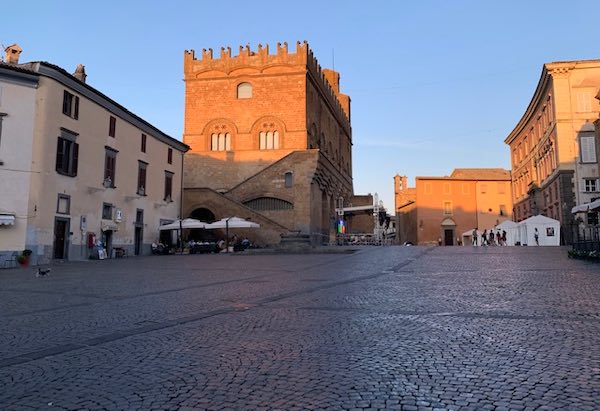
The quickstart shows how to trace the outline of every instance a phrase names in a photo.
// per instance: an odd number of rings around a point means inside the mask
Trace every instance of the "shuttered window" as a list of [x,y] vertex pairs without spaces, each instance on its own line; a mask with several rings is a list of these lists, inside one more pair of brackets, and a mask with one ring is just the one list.
[[230,133],[213,133],[211,136],[211,151],[231,151],[231,137]]
[[115,188],[116,170],[116,159],[117,151],[106,146],[105,157],[104,182],[104,186],[108,188]]
[[580,136],[581,163],[594,163],[597,161],[596,157],[595,138],[592,134],[592,136]]
[[79,111],[79,97],[74,95],[68,91],[64,90],[63,97],[63,114],[64,114],[74,119],[78,119]]
[[138,161],[138,183],[137,194],[143,196],[147,195],[146,188],[146,181],[147,163],[142,161]]
[[164,200],[168,202],[172,202],[172,191],[173,173],[166,171],[165,173]]
[[78,167],[78,154],[79,148],[77,143],[68,139],[62,137],[58,137],[56,159],[56,171],[60,174],[71,176],[76,176]]
[[109,123],[109,136],[111,137],[115,137],[116,133],[116,118],[112,116],[110,116]]
[[259,132],[259,146],[260,150],[266,150],[279,149],[280,143],[279,133],[276,129],[275,131]]

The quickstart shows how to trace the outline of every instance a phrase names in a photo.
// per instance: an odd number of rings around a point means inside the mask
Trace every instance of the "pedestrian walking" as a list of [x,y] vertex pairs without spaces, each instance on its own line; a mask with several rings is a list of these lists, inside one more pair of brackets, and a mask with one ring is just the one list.
[[478,240],[478,234],[477,229],[474,229],[472,233],[472,244],[473,246],[477,246]]
[[497,230],[496,235],[496,244],[498,245],[502,245],[501,240],[501,235],[500,230]]
[[503,247],[504,246],[506,246],[507,236],[507,234],[505,230],[503,230],[502,233],[501,238]]
[[492,230],[490,230],[489,237],[489,245],[494,245],[494,234]]
[[488,240],[487,229],[484,229],[484,232],[482,234],[482,238],[481,245],[484,246],[488,245]]
[[534,237],[536,244],[536,246],[539,246],[539,234],[537,226],[534,231]]

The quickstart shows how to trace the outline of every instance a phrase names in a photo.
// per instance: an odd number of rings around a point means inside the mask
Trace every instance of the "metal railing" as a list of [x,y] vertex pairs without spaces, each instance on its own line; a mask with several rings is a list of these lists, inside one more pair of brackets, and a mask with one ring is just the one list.
[[582,251],[600,251],[600,227],[580,227],[575,233],[574,237],[573,246],[573,250]]
[[372,233],[361,233],[357,234],[336,234],[336,245],[392,245],[394,241],[394,238],[382,238]]

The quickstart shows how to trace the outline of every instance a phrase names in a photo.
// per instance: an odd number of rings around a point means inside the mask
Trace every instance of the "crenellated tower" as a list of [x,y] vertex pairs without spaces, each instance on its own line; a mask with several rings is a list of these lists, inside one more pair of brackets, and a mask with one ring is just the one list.
[[[191,147],[185,167],[185,187],[206,187],[251,205],[267,203],[252,197],[272,198],[290,203],[294,213],[278,213],[278,219],[291,229],[301,231],[324,231],[330,222],[328,217],[339,197],[348,198],[352,197],[352,140],[350,118],[350,97],[340,92],[340,75],[336,71],[321,68],[308,43],[296,42],[295,50],[290,50],[287,43],[278,43],[274,51],[260,44],[254,50],[248,45],[240,46],[234,55],[230,47],[222,47],[217,57],[212,49],[203,49],[197,58],[193,49],[184,51],[185,111],[184,142]],[[279,180],[298,189],[277,191],[273,189],[279,183],[257,182],[277,165],[285,164],[289,170]],[[289,179],[292,174],[309,180],[301,182],[307,191],[301,193],[298,177],[291,184]],[[316,213],[312,204],[306,202],[317,197],[320,211]]]

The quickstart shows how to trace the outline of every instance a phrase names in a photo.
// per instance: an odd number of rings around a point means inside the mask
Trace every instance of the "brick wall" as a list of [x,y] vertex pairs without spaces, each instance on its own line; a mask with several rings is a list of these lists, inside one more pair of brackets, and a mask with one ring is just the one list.
[[[210,188],[239,203],[263,197],[275,198],[293,203],[293,210],[264,210],[260,213],[292,231],[296,231],[329,237],[333,229],[334,209],[333,202],[338,196],[350,197],[353,193],[351,172],[352,162],[351,154],[350,99],[339,92],[339,73],[321,69],[306,43],[297,43],[295,53],[289,52],[286,43],[277,45],[276,53],[270,55],[268,47],[259,46],[255,52],[248,47],[241,47],[237,55],[232,57],[230,48],[222,49],[220,58],[213,58],[212,50],[203,50],[201,58],[196,59],[194,51],[186,51],[184,58],[184,72],[186,84],[184,142],[192,147],[185,161],[184,186],[190,188]],[[278,149],[261,150],[259,136],[262,131],[278,131],[280,140]],[[211,151],[211,134],[230,134],[230,148],[226,151]],[[243,83],[251,84],[251,98],[238,98],[238,86]],[[293,187],[285,187],[285,172],[293,173]],[[186,196],[187,201],[199,201],[198,197]]]

